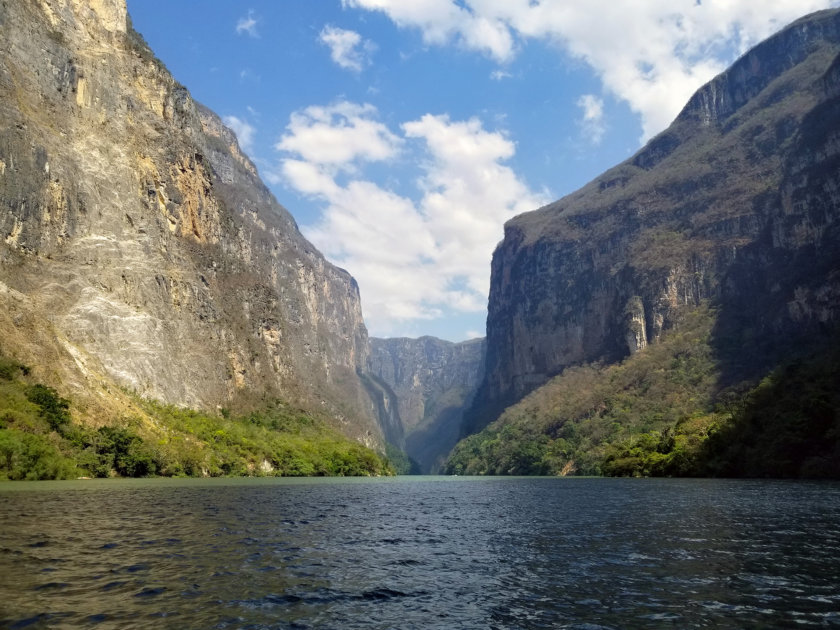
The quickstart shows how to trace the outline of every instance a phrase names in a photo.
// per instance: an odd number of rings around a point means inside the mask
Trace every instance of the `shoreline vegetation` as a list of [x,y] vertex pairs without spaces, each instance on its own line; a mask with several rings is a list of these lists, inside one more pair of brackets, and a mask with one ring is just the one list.
[[820,348],[803,349],[758,380],[721,384],[721,367],[716,357],[713,335],[716,313],[706,306],[684,313],[682,324],[656,343],[614,365],[593,364],[569,368],[510,408],[484,430],[459,441],[444,467],[444,473],[464,475],[581,475],[628,477],[840,478],[840,345],[836,336],[826,339]]
[[[458,442],[442,472],[451,475],[499,475],[668,477],[840,478],[840,391],[840,344],[834,338],[821,349],[786,361],[760,380],[720,386],[720,368],[711,342],[715,311],[703,307],[685,313],[681,327],[619,364],[580,366],[568,369],[512,407],[487,428]],[[259,411],[235,417],[225,409],[218,415],[135,398],[138,415],[97,427],[81,423],[71,415],[72,404],[54,389],[36,381],[28,367],[0,354],[0,481],[125,477],[241,477],[386,476],[416,472],[406,454],[391,445],[381,454],[347,438],[316,416],[278,401]]]
[[395,474],[394,466],[387,457],[347,438],[318,418],[278,401],[261,411],[234,417],[224,409],[220,416],[139,399],[137,404],[152,422],[144,422],[139,418],[124,418],[110,425],[94,427],[75,422],[71,413],[71,401],[61,397],[55,389],[35,381],[28,367],[0,354],[0,480],[41,480],[115,477],[322,476],[378,476]]

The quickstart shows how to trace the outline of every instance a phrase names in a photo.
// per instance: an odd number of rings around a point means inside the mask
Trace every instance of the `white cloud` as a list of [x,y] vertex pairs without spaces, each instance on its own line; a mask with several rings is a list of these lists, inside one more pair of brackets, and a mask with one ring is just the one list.
[[509,72],[502,70],[498,69],[491,72],[490,77],[493,80],[500,81],[507,78],[511,78],[513,76]]
[[255,18],[253,10],[249,10],[247,16],[241,17],[238,21],[235,30],[238,35],[240,35],[244,33],[254,38],[258,38],[259,34],[257,30],[258,19]]
[[[504,162],[515,154],[515,145],[502,133],[485,130],[480,120],[452,121],[446,116],[427,115],[402,125],[400,137],[378,120],[374,107],[344,102],[326,107],[309,107],[292,115],[287,131],[275,147],[285,155],[276,174],[295,190],[320,200],[324,208],[318,223],[304,228],[305,235],[334,262],[351,271],[360,284],[366,322],[374,335],[394,334],[413,321],[438,318],[454,312],[481,312],[486,308],[491,253],[502,234],[502,224],[514,215],[541,205],[548,199],[532,191]],[[409,199],[363,178],[364,164],[393,159],[400,152],[411,153],[422,170],[417,182],[417,194]],[[340,173],[349,178],[344,183],[337,181]]]
[[363,39],[360,34],[354,31],[342,29],[331,25],[326,25],[319,34],[319,41],[330,48],[332,60],[341,67],[352,71],[359,72],[371,62],[371,56],[376,47],[370,40]]
[[375,119],[376,109],[370,104],[361,105],[344,101],[328,106],[312,106],[291,114],[287,131],[274,147],[278,150],[299,155],[302,160],[312,163],[343,169],[351,169],[354,163],[360,161],[378,161],[394,157],[399,150],[402,141],[383,124]]
[[580,97],[576,104],[582,111],[582,117],[579,123],[583,133],[591,143],[596,145],[600,143],[605,132],[605,128],[603,108],[604,105],[603,100],[591,94],[585,94]]
[[253,141],[256,129],[246,121],[235,116],[230,115],[223,118],[223,122],[235,133],[240,147],[245,153],[250,153],[253,148]]
[[591,0],[583,2],[512,0],[343,0],[343,6],[383,12],[400,27],[419,28],[426,43],[440,45],[453,42],[462,47],[480,52],[500,62],[508,62],[515,56],[518,42],[536,39],[555,42],[573,56],[586,62],[598,75],[606,91],[625,101],[641,118],[644,138],[649,138],[669,124],[694,91],[733,61],[734,57],[787,23],[811,11],[837,5],[837,0],[766,0],[762,2],[719,0]]
[[450,279],[463,278],[469,291],[455,294],[459,301],[451,304],[459,310],[480,310],[486,307],[486,299],[489,288],[489,265],[491,251],[502,235],[501,228],[505,221],[515,215],[542,205],[547,200],[532,192],[504,162],[515,154],[515,145],[501,133],[485,131],[477,118],[453,123],[447,116],[434,116],[427,114],[418,120],[404,124],[402,128],[407,137],[422,140],[431,159],[425,166],[425,174],[419,183],[423,193],[420,209],[437,244],[436,263],[438,270]]
[[325,171],[322,166],[303,160],[288,158],[281,162],[279,171],[271,181],[275,183],[284,180],[298,191],[306,195],[319,196],[329,199],[335,197],[341,188],[333,180],[333,175]]

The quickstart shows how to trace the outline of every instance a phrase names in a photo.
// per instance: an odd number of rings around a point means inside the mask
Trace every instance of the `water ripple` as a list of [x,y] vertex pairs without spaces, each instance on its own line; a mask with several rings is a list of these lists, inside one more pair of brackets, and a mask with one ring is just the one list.
[[641,628],[743,628],[840,627],[840,484],[679,480],[400,479],[396,480],[185,480],[113,481],[0,487],[0,628],[360,628],[463,628],[605,630]]

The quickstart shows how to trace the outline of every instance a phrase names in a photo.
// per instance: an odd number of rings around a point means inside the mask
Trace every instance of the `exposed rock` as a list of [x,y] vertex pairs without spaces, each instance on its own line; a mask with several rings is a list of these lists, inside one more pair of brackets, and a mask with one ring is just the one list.
[[720,309],[715,335],[722,365],[735,377],[770,364],[773,355],[837,321],[840,314],[840,98],[840,12],[832,10],[805,17],[747,53],[729,69],[698,91],[672,125],[633,157],[558,202],[510,220],[493,258],[488,321],[486,371],[474,405],[466,417],[463,433],[472,433],[489,423],[506,407],[568,366],[595,361],[615,361],[658,340],[681,306],[710,301]]
[[[367,364],[368,343],[355,282],[348,273],[331,265],[299,232],[290,214],[279,205],[259,179],[255,167],[241,151],[234,136],[213,113],[194,102],[185,88],[177,84],[128,23],[124,0],[33,0],[0,3],[0,279],[0,309],[24,313],[30,335],[2,329],[3,347],[43,370],[52,369],[64,386],[98,404],[92,388],[105,381],[164,402],[208,408],[253,403],[276,394],[292,402],[323,408],[348,435],[379,445],[382,436],[358,374]],[[74,359],[65,365],[46,366],[41,359],[46,346]]]
[[375,399],[379,400],[380,421],[390,442],[404,449],[409,456],[419,464],[422,472],[436,472],[443,459],[457,441],[464,408],[469,404],[480,377],[484,358],[484,339],[477,339],[454,344],[430,336],[417,339],[402,338],[384,339],[371,338],[371,351],[369,362],[370,390]]
[[634,296],[629,300],[625,310],[626,320],[626,330],[625,337],[629,353],[633,354],[640,350],[644,349],[647,345],[646,321],[643,300],[638,296]]

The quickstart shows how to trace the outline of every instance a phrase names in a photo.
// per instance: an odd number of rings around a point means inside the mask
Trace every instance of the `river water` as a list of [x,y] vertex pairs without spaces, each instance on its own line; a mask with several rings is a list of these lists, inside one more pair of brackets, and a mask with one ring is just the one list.
[[840,484],[760,481],[503,478],[402,478],[388,479],[311,479],[115,480],[0,484],[0,628],[458,628],[564,628],[584,630],[643,628],[747,628],[840,627]]

